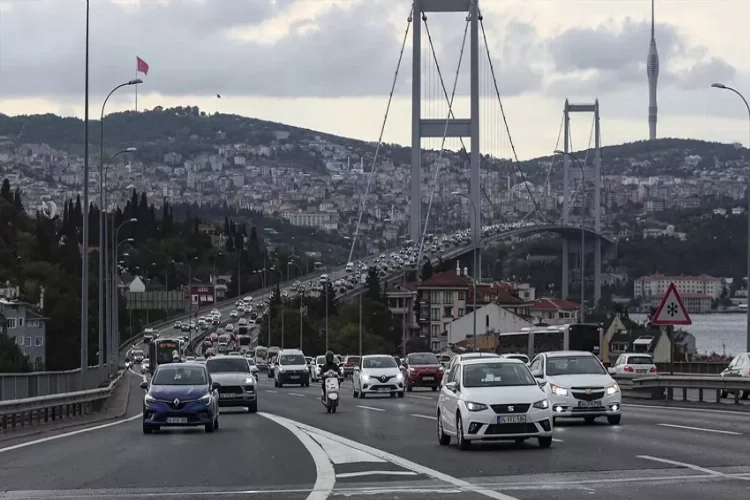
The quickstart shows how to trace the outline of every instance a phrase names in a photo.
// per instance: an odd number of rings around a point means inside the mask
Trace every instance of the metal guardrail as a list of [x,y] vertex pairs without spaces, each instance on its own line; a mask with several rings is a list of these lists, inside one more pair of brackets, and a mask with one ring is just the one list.
[[86,373],[84,383],[81,387],[81,368],[75,370],[0,374],[0,401],[17,400],[78,391],[96,388],[108,379],[109,367],[105,365],[100,373],[98,366],[89,367]]
[[714,393],[713,402],[720,404],[723,396],[733,394],[734,404],[739,404],[740,393],[745,400],[750,394],[750,377],[732,377],[681,375],[654,375],[634,378],[615,377],[623,392],[624,396],[637,398],[668,401],[675,401],[675,390],[681,392],[681,401],[688,401],[688,391],[698,391],[698,402],[705,402],[705,391]]
[[110,396],[116,385],[124,375],[124,370],[105,387],[61,394],[54,394],[28,398],[5,401],[0,401],[0,433],[20,427],[30,427],[36,425],[88,415],[100,411],[104,403]]

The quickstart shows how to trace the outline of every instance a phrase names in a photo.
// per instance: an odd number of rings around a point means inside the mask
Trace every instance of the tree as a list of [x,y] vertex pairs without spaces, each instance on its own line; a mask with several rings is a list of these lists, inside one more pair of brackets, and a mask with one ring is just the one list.
[[14,340],[4,333],[0,333],[0,373],[13,373],[28,372],[32,371],[32,366],[28,359]]
[[3,180],[2,185],[0,189],[0,198],[4,199],[10,203],[13,203],[13,196],[11,192],[11,189],[9,180],[7,178]]
[[383,295],[381,291],[380,282],[378,271],[376,267],[373,266],[368,269],[366,280],[366,297],[373,301],[381,301]]
[[424,264],[422,268],[421,277],[420,277],[422,281],[425,281],[431,278],[433,274],[433,267],[431,261],[428,259],[426,259]]

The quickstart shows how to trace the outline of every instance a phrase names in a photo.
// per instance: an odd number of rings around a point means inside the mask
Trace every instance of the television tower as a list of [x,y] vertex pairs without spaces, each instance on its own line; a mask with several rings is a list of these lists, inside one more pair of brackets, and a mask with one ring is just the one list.
[[647,60],[647,72],[649,91],[649,104],[648,111],[649,133],[649,139],[652,140],[656,139],[657,111],[657,87],[659,71],[659,61],[655,38],[655,25],[654,4],[655,0],[651,0],[652,5],[651,28],[651,37]]

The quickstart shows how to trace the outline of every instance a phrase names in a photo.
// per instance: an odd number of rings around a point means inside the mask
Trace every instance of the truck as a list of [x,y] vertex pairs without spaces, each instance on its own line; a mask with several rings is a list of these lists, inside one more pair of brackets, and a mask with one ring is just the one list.
[[171,339],[154,339],[149,346],[149,354],[150,364],[149,369],[152,374],[158,365],[175,362],[175,360],[181,360],[180,345],[179,341]]

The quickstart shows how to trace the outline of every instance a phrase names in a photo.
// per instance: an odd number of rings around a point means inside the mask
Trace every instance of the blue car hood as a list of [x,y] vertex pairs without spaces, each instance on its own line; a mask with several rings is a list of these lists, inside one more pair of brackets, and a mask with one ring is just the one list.
[[152,385],[149,391],[150,396],[160,400],[170,401],[176,398],[183,400],[192,400],[200,398],[208,392],[208,387],[204,385],[197,386],[175,385],[168,386],[166,385]]

